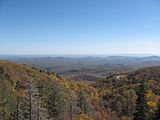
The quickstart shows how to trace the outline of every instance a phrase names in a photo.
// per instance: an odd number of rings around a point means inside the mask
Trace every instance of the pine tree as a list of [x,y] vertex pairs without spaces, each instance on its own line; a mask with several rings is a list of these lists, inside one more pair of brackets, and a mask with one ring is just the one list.
[[86,114],[90,112],[91,112],[91,108],[92,108],[89,102],[88,101],[86,93],[84,91],[80,91],[78,96],[77,105],[79,108],[80,106],[81,111],[85,113]]
[[16,84],[15,88],[17,93],[16,107],[16,120],[19,120],[19,95],[18,94],[20,90],[20,81],[17,81]]
[[62,92],[58,86],[52,85],[50,88],[49,92],[48,101],[47,100],[48,106],[48,111],[49,117],[53,119],[53,120],[57,120],[61,119],[58,117],[60,117],[60,113],[64,114],[62,112],[62,111],[64,108],[63,109],[64,105],[64,101]]
[[160,120],[160,102],[157,107],[158,108],[156,112],[155,119],[156,120]]
[[12,90],[12,86],[9,79],[10,79],[9,75],[6,73],[5,72],[3,68],[1,66],[0,68],[0,119],[4,120],[8,118],[9,116],[10,118],[10,114],[12,111],[11,107],[12,108],[11,104],[12,106],[13,104],[13,98],[11,94]]
[[29,120],[32,120],[32,91],[33,93],[32,88],[31,84],[32,84],[30,80],[29,82],[28,90],[29,98]]
[[134,120],[147,120],[148,107],[147,103],[146,94],[146,86],[144,81],[143,80],[140,84],[139,89],[137,93],[138,99],[137,97],[136,106],[136,113],[134,115]]
[[73,106],[71,102],[69,106],[70,108],[70,112],[69,110],[70,114],[70,120],[73,120]]

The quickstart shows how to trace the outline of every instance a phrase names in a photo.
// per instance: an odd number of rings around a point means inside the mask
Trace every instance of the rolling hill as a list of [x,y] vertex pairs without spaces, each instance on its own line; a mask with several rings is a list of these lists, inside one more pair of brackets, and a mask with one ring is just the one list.
[[[148,119],[154,120],[155,113],[157,109],[157,105],[159,104],[160,94],[160,66],[155,66],[153,67],[149,67],[137,70],[136,71],[123,74],[116,74],[99,81],[98,81],[95,83],[93,83],[93,86],[99,90],[99,94],[103,97],[104,105],[107,109],[111,109],[111,111],[116,111],[119,116],[131,116],[132,120],[133,118],[133,116],[136,111],[135,110],[136,105],[137,95],[139,91],[139,87],[142,81],[145,82],[146,88],[147,89],[146,94],[147,103],[150,110],[149,111],[148,116],[152,117]],[[116,119],[114,118],[110,117],[113,119]]]
[[69,80],[80,80],[93,81],[103,79],[106,77],[116,74],[119,74],[131,72],[142,68],[160,65],[160,57],[157,56],[141,57],[116,56],[100,57],[52,57],[43,57],[45,56],[39,57],[33,56],[29,57],[25,56],[13,57],[15,56],[8,57],[10,56],[3,57],[3,55],[0,59],[3,59],[13,61],[18,63],[25,64],[39,68],[41,68],[51,72],[54,72],[61,76],[62,76]]
[[79,81],[67,80],[65,78],[61,77],[55,73],[44,70],[39,68],[31,67],[30,66],[7,61],[0,61],[0,119],[5,120],[14,120],[18,118],[20,120],[28,120],[39,119],[48,120],[52,119],[61,120],[131,120],[134,118],[134,114],[136,110],[136,102],[138,95],[138,88],[143,80],[146,84],[147,89],[146,94],[147,103],[149,108],[149,112],[147,113],[151,120],[152,120],[155,115],[159,101],[160,97],[160,67],[158,66],[145,68],[137,70],[133,72],[126,73],[120,74],[114,74],[105,78],[101,80],[97,80],[94,82]]
[[28,66],[5,61],[0,61],[0,116],[0,120],[9,120],[17,118],[21,120],[36,119],[50,120],[48,119],[68,120],[73,119],[80,120],[82,119],[91,120],[94,118],[101,119],[101,118],[105,119],[106,113],[104,112],[104,108],[100,106],[99,98],[96,89],[89,85],[85,83],[81,82],[81,83],[73,81],[67,81],[63,78],[60,77],[54,73],[51,73],[43,70]]

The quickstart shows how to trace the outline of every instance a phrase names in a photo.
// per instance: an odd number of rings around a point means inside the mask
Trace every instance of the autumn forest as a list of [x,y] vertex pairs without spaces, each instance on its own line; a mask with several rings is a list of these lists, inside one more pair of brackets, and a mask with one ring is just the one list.
[[74,80],[66,78],[55,73],[47,70],[25,64],[18,64],[14,62],[10,62],[6,60],[2,60],[0,63],[0,120],[158,120],[160,116],[160,84],[159,79],[160,71],[160,67],[152,67],[142,68],[138,70],[129,72],[124,74],[117,73],[107,76],[103,79],[97,79],[96,81],[78,80]]

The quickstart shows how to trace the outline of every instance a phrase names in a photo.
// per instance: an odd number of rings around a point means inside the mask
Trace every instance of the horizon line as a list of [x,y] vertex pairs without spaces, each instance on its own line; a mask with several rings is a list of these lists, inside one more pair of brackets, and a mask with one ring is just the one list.
[[0,56],[40,56],[44,57],[42,56],[47,57],[64,57],[65,55],[65,57],[69,56],[67,57],[72,56],[80,56],[84,57],[82,56],[87,57],[98,57],[96,56],[102,57],[117,56],[130,56],[137,57],[135,56],[139,57],[143,56],[141,57],[146,56],[159,56],[160,58],[160,54],[156,54],[142,53],[132,53],[134,54],[128,53],[124,53],[110,54],[81,54],[77,53],[79,54],[0,54]]

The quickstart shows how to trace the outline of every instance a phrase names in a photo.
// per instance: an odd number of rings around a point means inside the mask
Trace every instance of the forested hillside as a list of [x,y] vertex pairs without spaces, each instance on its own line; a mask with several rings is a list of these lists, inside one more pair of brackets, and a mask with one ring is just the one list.
[[64,79],[57,76],[56,74],[47,72],[47,71],[29,67],[24,65],[20,65],[13,63],[2,61],[0,63],[0,120],[58,120],[91,120],[95,119],[100,120],[106,119],[107,115],[104,108],[100,103],[101,101],[95,88],[85,83],[80,83],[73,81],[67,81]]
[[160,67],[149,67],[151,68],[146,68],[138,70],[137,71],[126,74],[118,75],[114,75],[106,78],[106,79],[98,81],[92,85],[98,90],[99,95],[103,98],[103,102],[106,109],[108,109],[112,111],[109,117],[109,118],[113,119],[117,119],[115,117],[116,115],[119,119],[120,118],[139,120],[156,120],[160,119],[160,115],[159,110],[160,110],[159,106],[160,98]]
[[0,61],[0,120],[159,120],[160,110],[160,79],[159,75],[160,67],[155,67],[147,68],[125,74],[115,74],[111,76],[101,80],[94,82],[79,81],[66,80],[58,75],[54,73],[28,66],[5,61]]

